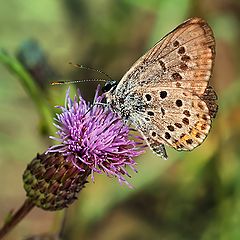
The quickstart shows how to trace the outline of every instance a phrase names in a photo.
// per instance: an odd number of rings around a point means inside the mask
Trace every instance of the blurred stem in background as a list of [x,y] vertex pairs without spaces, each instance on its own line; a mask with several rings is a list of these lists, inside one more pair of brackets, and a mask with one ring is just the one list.
[[41,90],[37,85],[33,79],[18,60],[14,57],[9,55],[5,50],[1,49],[0,52],[0,62],[1,62],[12,72],[18,77],[20,81],[24,88],[35,104],[41,120],[40,119],[41,132],[47,135],[53,135],[55,132],[55,127],[52,125],[53,113],[47,101],[46,102],[46,98]]
[[49,90],[49,87],[50,81],[58,80],[59,79],[59,75],[55,69],[50,65],[48,59],[48,55],[44,50],[37,40],[30,38],[21,43],[18,49],[16,54],[17,58],[24,67],[25,69],[31,76],[36,83],[39,88],[45,93]]

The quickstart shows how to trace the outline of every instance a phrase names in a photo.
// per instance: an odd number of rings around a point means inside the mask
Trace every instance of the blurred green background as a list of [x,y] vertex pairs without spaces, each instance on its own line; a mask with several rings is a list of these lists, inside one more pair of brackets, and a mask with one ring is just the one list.
[[[167,33],[187,18],[197,16],[204,18],[211,26],[216,36],[217,52],[213,77],[211,82],[219,96],[219,111],[207,140],[197,149],[188,153],[177,152],[168,148],[169,160],[165,162],[150,151],[138,158],[138,174],[132,173],[131,183],[136,188],[132,189],[119,185],[116,179],[110,179],[105,176],[95,176],[95,183],[91,183],[80,193],[79,200],[71,206],[67,212],[66,225],[64,229],[64,240],[90,239],[103,240],[129,240],[162,239],[166,240],[211,239],[240,239],[240,108],[240,22],[240,0],[234,0],[134,0],[101,0],[97,1],[89,0],[82,1],[72,0],[46,0],[38,1],[0,0],[0,82],[0,225],[11,210],[17,209],[25,199],[25,193],[22,186],[22,174],[28,162],[39,152],[43,152],[51,143],[47,136],[54,131],[51,120],[55,105],[63,104],[67,86],[50,86],[49,81],[63,79],[81,79],[104,78],[96,72],[74,69],[68,62],[78,63],[103,70],[119,81],[122,76],[139,57],[150,47]],[[35,209],[5,238],[9,240],[23,239],[30,236],[58,231],[63,214]],[[98,83],[83,83],[79,86],[84,97],[91,101]],[[19,62],[14,57],[20,59],[25,68],[19,68]],[[26,70],[33,76],[34,82],[26,74]]]

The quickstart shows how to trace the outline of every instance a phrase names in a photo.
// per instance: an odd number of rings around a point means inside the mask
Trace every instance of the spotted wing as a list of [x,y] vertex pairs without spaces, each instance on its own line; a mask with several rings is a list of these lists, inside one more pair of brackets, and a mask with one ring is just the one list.
[[173,89],[170,87],[161,88],[157,87],[151,89],[151,92],[146,93],[145,88],[139,88],[135,95],[140,94],[142,97],[146,107],[143,111],[136,111],[131,114],[131,120],[136,127],[141,131],[148,144],[153,151],[165,158],[167,157],[164,147],[164,143],[178,150],[191,150],[200,145],[207,136],[210,129],[212,120],[215,116],[217,111],[216,96],[214,90],[210,87],[207,88],[202,98],[190,92],[180,88]]
[[168,86],[169,82],[174,87],[186,89],[199,95],[203,94],[207,86],[211,75],[215,54],[215,43],[213,33],[210,27],[203,19],[197,18],[192,18],[180,25],[161,40],[151,49],[137,61],[123,77],[116,90],[121,94],[121,92],[124,88],[125,93],[133,91],[134,87],[143,86],[149,87],[151,83],[164,85]]
[[[212,31],[206,22],[199,18],[192,18],[180,25],[161,40],[132,66],[129,71],[125,74],[115,90],[116,99],[120,99],[133,98],[122,105],[124,110],[128,104],[132,109],[129,114],[129,119],[144,136],[148,144],[152,150],[166,159],[167,156],[164,146],[164,143],[178,150],[191,150],[200,145],[206,137],[210,129],[212,119],[217,113],[216,95],[213,89],[207,85],[211,75],[215,54],[215,43]],[[133,100],[137,96],[138,100]],[[139,106],[136,105],[140,102]]]

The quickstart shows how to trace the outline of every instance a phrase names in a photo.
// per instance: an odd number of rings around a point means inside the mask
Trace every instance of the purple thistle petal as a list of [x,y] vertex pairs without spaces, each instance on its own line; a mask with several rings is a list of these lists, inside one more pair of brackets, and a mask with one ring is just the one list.
[[[63,112],[59,114],[56,114],[54,126],[57,128],[57,133],[58,137],[52,137],[50,138],[61,143],[48,149],[48,152],[60,152],[67,157],[67,161],[71,161],[80,171],[84,171],[83,165],[88,166],[91,170],[91,176],[93,182],[94,180],[94,172],[102,174],[103,173],[110,177],[114,176],[117,177],[120,183],[124,183],[131,187],[124,177],[126,176],[130,177],[130,176],[126,169],[127,166],[134,171],[137,172],[135,168],[136,163],[133,158],[143,153],[142,137],[131,135],[130,130],[116,113],[114,113],[101,101],[104,99],[104,95],[99,95],[100,86],[97,87],[93,105],[87,102],[82,98],[79,89],[73,101],[70,97],[70,87],[66,93],[65,106],[56,106]],[[130,135],[133,140],[128,139]]]

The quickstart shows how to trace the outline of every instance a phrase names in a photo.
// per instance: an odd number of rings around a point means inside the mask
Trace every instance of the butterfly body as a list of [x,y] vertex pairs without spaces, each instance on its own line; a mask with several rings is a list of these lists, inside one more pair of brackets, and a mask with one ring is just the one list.
[[167,155],[164,145],[168,145],[178,150],[191,150],[201,144],[206,137],[210,129],[211,123],[217,112],[216,95],[213,89],[209,86],[208,82],[211,76],[215,52],[215,43],[212,31],[206,22],[199,18],[192,18],[180,25],[161,40],[135,63],[123,77],[118,84],[112,82],[112,85],[106,93],[106,97],[109,104],[122,118],[130,122],[135,128],[141,132],[147,143],[153,151],[166,159]]

